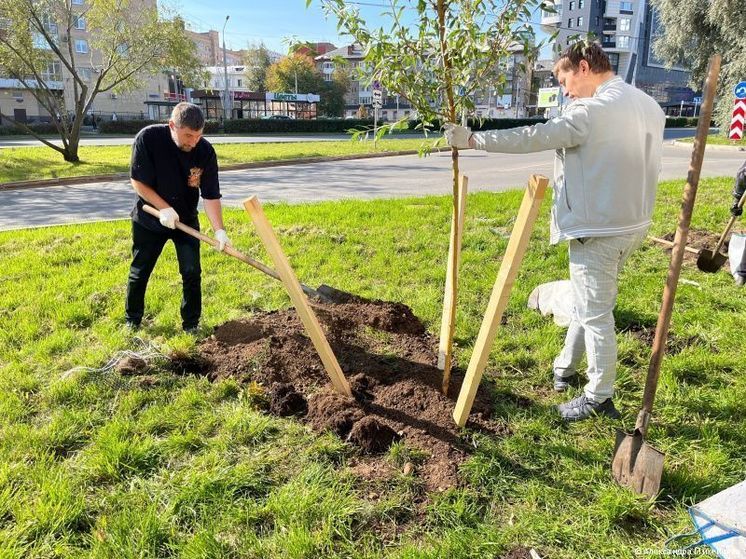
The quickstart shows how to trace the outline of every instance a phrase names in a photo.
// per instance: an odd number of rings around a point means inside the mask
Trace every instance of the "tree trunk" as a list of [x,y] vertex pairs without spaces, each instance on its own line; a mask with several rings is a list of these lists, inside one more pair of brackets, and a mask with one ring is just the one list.
[[[454,249],[451,253],[451,297],[452,303],[448,319],[448,335],[445,353],[442,387],[443,393],[447,395],[448,391],[452,363],[453,339],[455,331],[458,271],[458,249],[456,245],[458,241],[459,219],[459,174],[458,149],[453,147],[451,151],[453,175],[452,226],[450,242]],[[445,35],[445,0],[438,0],[437,9],[439,27],[441,54],[446,72],[446,81],[445,85],[448,105],[447,109],[450,122],[456,123],[456,113],[451,74],[451,62],[447,51]]]

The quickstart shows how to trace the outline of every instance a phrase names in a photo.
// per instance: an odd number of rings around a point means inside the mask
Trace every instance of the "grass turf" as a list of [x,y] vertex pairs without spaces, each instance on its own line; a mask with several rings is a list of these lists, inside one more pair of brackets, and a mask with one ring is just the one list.
[[[0,184],[14,181],[121,173],[129,172],[131,145],[107,146],[84,146],[79,147],[80,162],[74,164],[65,162],[60,154],[48,147],[25,147],[0,149]],[[432,144],[434,140],[427,140],[420,138],[386,139],[379,140],[375,149],[372,141],[325,141],[262,143],[221,143],[217,141],[214,145],[220,165],[326,156],[335,156],[406,150],[418,150],[425,142]]]
[[[500,397],[494,414],[513,434],[500,440],[465,432],[474,444],[474,456],[462,467],[464,486],[432,495],[425,506],[416,476],[402,474],[387,482],[358,483],[346,466],[352,450],[332,435],[315,435],[294,421],[267,416],[258,410],[256,386],[172,374],[158,361],[146,377],[133,377],[72,367],[102,367],[118,350],[143,348],[122,326],[122,307],[130,247],[128,222],[116,222],[1,233],[0,310],[0,558],[288,557],[421,558],[500,557],[521,546],[537,548],[541,556],[556,558],[632,558],[645,549],[660,550],[665,537],[689,528],[687,506],[745,478],[746,380],[741,333],[746,329],[746,301],[727,273],[705,275],[690,264],[683,268],[670,336],[674,354],[665,356],[649,440],[667,454],[662,493],[655,505],[614,484],[609,467],[617,422],[602,419],[564,426],[552,408],[565,398],[550,391],[550,363],[562,344],[563,330],[524,306],[529,292],[539,283],[567,277],[566,247],[548,245],[545,203],[489,361],[487,378]],[[450,219],[450,200],[444,196],[371,202],[350,201],[297,205],[270,205],[265,208],[300,279],[311,286],[326,283],[364,296],[407,302],[435,333],[439,328]],[[521,197],[515,193],[475,193],[468,198],[456,339],[459,365],[466,366]],[[659,247],[647,244],[632,256],[622,277],[616,317],[619,330],[618,404],[627,429],[635,423],[650,349],[633,331],[640,327],[654,328],[669,258]],[[255,311],[285,307],[289,303],[279,284],[237,261],[206,248],[203,253],[204,335],[214,325]],[[172,245],[167,246],[149,285],[144,341],[162,351],[190,353],[196,341],[179,332],[179,279]],[[731,178],[702,180],[692,228],[719,231],[728,217]],[[683,183],[662,183],[652,233],[660,235],[674,230]],[[230,209],[225,216],[237,248],[267,261],[245,213]],[[395,446],[388,457],[398,465],[414,450]]]

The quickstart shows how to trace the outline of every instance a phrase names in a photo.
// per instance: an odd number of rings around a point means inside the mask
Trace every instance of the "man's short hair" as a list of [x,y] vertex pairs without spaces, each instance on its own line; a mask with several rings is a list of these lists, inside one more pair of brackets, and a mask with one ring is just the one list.
[[175,106],[171,114],[170,120],[174,123],[176,127],[187,127],[195,131],[201,131],[204,127],[205,121],[204,116],[200,108],[194,104],[186,102],[181,102]]
[[555,72],[557,69],[577,71],[582,60],[586,60],[592,73],[603,73],[611,71],[611,64],[608,55],[597,42],[582,40],[568,47],[560,56],[555,65]]

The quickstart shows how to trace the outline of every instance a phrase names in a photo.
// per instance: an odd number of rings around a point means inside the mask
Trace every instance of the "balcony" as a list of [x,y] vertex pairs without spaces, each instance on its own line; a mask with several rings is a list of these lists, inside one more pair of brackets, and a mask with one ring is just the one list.
[[601,45],[603,49],[615,49],[616,47],[616,42],[614,41],[602,41]]
[[617,26],[616,22],[612,22],[614,23],[604,23],[603,26],[603,31],[615,31],[617,30]]
[[[27,89],[20,80],[9,78],[0,78],[0,89]],[[62,81],[52,80],[46,80],[45,78],[44,82],[49,90],[63,90],[64,86]],[[26,80],[26,81],[30,88],[35,89],[37,85],[36,80],[32,79]]]
[[179,102],[183,102],[187,101],[186,95],[182,94],[175,93],[169,92],[163,92],[164,100],[178,103]]

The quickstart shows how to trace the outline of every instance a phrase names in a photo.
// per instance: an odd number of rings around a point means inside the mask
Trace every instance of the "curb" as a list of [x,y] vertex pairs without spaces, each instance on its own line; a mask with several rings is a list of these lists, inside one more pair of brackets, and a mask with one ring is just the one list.
[[[419,154],[417,150],[403,150],[401,151],[347,155],[341,156],[324,156],[282,160],[274,160],[226,165],[220,167],[220,172],[237,170],[254,169],[328,162],[411,155]],[[118,173],[107,175],[95,175],[24,181],[19,181],[0,184],[0,191],[34,188],[49,186],[60,186],[86,184],[115,180],[125,180],[129,178],[129,173]],[[430,152],[437,152],[450,151],[450,147],[433,148]]]
[[[734,151],[746,151],[746,146],[735,146],[706,144],[706,149],[709,150]],[[671,143],[675,146],[692,148],[694,142],[685,142],[675,140]]]

